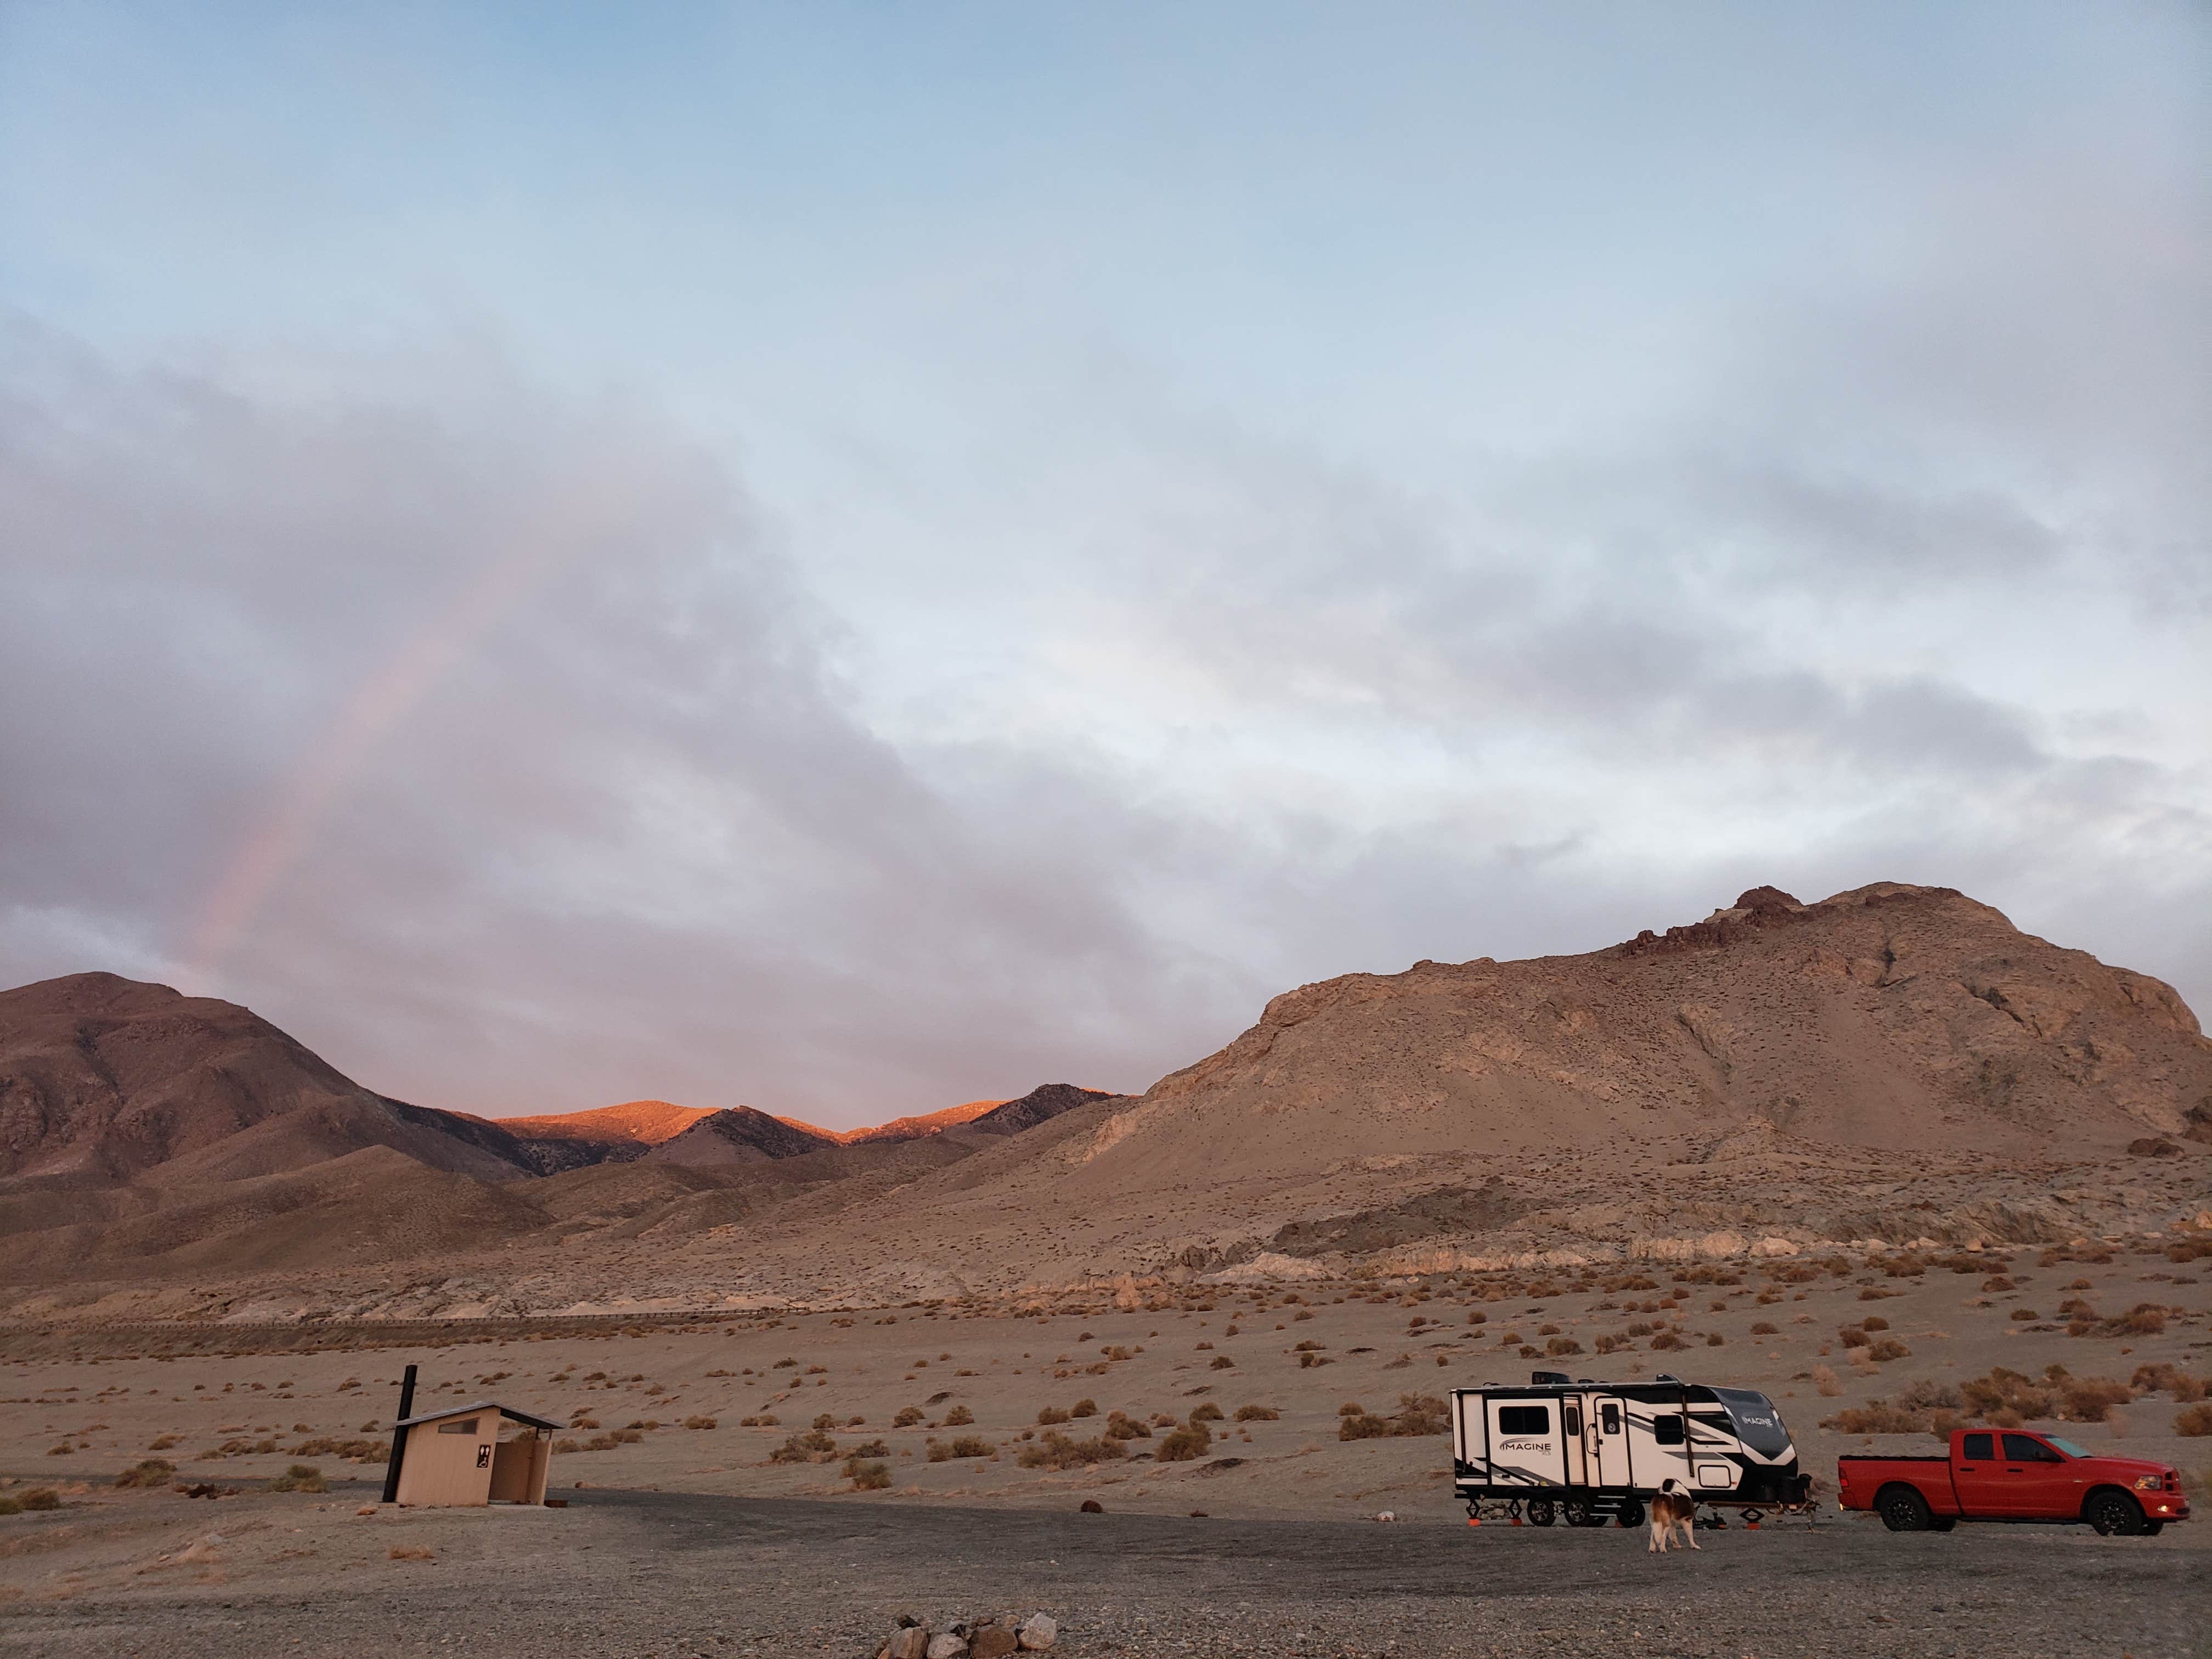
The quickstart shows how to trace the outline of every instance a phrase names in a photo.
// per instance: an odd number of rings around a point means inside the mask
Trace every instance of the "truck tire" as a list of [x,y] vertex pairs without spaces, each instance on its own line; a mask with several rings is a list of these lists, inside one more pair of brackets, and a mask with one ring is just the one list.
[[2104,1488],[2092,1493],[2083,1504],[2082,1516],[2100,1535],[2141,1535],[2148,1526],[2142,1508],[2130,1495],[2114,1488]]
[[1924,1498],[1914,1488],[1905,1486],[1893,1486],[1883,1489],[1877,1496],[1875,1506],[1887,1528],[1893,1533],[1927,1530],[1932,1519],[1931,1511]]

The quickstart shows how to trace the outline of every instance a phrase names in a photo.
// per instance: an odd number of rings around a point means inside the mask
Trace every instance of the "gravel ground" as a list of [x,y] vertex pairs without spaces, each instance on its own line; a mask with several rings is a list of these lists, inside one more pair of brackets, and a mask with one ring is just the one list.
[[[1946,1534],[1893,1535],[1860,1518],[1700,1534],[1701,1553],[1647,1556],[1644,1533],[1023,1511],[592,1490],[563,1510],[355,1513],[355,1497],[310,1513],[272,1498],[114,1506],[104,1518],[32,1517],[55,1529],[0,1556],[0,1584],[46,1585],[0,1605],[0,1654],[53,1656],[365,1656],[463,1652],[473,1659],[829,1654],[870,1659],[900,1612],[931,1618],[1041,1607],[1060,1620],[1065,1654],[1526,1656],[1540,1643],[1595,1655],[1828,1659],[1829,1656],[2132,1656],[2138,1659],[2212,1656],[2212,1539],[2185,1525],[2155,1539],[2100,1540],[2081,1528],[1976,1527]],[[184,1583],[129,1563],[182,1528],[223,1528],[229,1566]],[[394,1540],[434,1550],[430,1562],[389,1559]],[[70,1550],[81,1565],[54,1579]]]

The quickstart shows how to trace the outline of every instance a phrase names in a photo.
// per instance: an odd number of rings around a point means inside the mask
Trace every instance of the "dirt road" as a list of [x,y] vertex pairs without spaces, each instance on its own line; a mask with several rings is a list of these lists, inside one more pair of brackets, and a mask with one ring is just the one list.
[[[1089,1655],[1513,1656],[1542,1652],[1724,1659],[1880,1655],[2198,1659],[2212,1652],[2212,1528],[2181,1526],[2156,1539],[2101,1540],[2082,1528],[1971,1527],[1949,1535],[1893,1535],[1860,1519],[1701,1534],[1698,1554],[1648,1557],[1642,1533],[1258,1519],[1212,1519],[586,1490],[566,1510],[354,1514],[360,1497],[338,1493],[322,1509],[263,1495],[196,1505],[161,1496],[52,1516],[14,1517],[0,1575],[29,1591],[0,1605],[0,1655],[169,1658],[466,1653],[473,1659],[589,1656],[872,1655],[894,1618],[1043,1607],[1061,1620],[1063,1653]],[[203,1571],[142,1564],[213,1532]],[[393,1547],[430,1551],[433,1559],[392,1559]]]

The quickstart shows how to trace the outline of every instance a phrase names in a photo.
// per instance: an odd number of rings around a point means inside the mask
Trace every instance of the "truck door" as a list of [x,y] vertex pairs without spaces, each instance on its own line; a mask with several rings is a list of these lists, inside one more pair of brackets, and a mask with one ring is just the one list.
[[1559,1486],[1565,1482],[1565,1452],[1561,1431],[1560,1400],[1557,1396],[1502,1397],[1493,1395],[1486,1398],[1489,1432],[1491,1479],[1498,1486]]
[[1589,1395],[1584,1411],[1585,1483],[1600,1487],[1625,1487],[1633,1484],[1628,1455],[1627,1407],[1618,1396]]
[[2006,1508],[2004,1467],[1998,1460],[1996,1432],[1972,1431],[1965,1433],[1960,1439],[1960,1450],[1953,1462],[1952,1477],[1960,1508],[1970,1517],[2013,1513]]
[[2083,1492],[2080,1483],[2075,1480],[2063,1455],[2033,1435],[2002,1433],[2003,1496],[2011,1506],[2000,1513],[2035,1516],[2069,1516],[2078,1511]]

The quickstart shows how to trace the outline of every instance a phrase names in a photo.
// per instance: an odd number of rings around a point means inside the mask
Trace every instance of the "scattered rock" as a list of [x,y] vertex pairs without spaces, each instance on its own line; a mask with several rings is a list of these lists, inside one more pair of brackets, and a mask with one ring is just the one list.
[[926,1627],[916,1625],[902,1627],[894,1634],[887,1649],[888,1659],[926,1659],[930,1644],[929,1632]]
[[970,1659],[1003,1659],[1018,1650],[1020,1644],[1017,1632],[1002,1625],[994,1624],[978,1630],[971,1638],[967,1648]]
[[963,1637],[948,1632],[931,1638],[927,1643],[924,1659],[963,1659],[969,1652],[969,1644]]
[[2175,1143],[2162,1137],[2147,1137],[2133,1140],[2127,1146],[2128,1153],[2134,1156],[2153,1158],[2172,1158],[2180,1156],[2182,1149]]
[[1024,1650],[1050,1650],[1056,1642],[1058,1627],[1055,1620],[1043,1612],[1036,1612],[1024,1624],[1018,1634],[1020,1648]]

